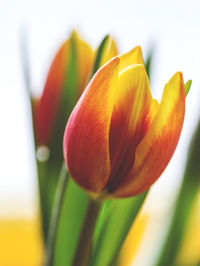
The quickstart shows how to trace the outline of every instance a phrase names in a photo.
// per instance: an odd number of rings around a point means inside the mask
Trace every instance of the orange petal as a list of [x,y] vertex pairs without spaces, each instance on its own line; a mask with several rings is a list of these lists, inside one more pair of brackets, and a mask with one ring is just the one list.
[[118,53],[118,51],[115,41],[109,36],[108,36],[102,56],[101,60],[100,65],[101,66],[108,62],[111,58],[115,57]]
[[64,156],[69,171],[74,180],[81,186],[87,190],[94,192],[100,192],[106,183],[110,173],[109,139],[109,130],[114,101],[114,91],[116,87],[115,84],[117,78],[118,70],[119,58],[116,57],[103,66],[95,75],[85,90],[70,117],[65,131],[64,140]]
[[134,164],[128,175],[114,193],[115,197],[125,197],[140,194],[149,188],[163,172],[173,154],[179,139],[183,123],[185,110],[185,94],[183,78],[181,73],[176,73],[166,85],[164,91],[159,110],[147,133],[138,146],[136,151]]
[[120,183],[122,178],[127,175],[133,164],[136,147],[144,136],[150,125],[151,121],[149,113],[152,113],[151,108],[153,99],[152,98],[149,86],[148,78],[143,65],[134,65],[128,68],[119,75],[118,88],[115,96],[115,100],[110,129],[110,155],[112,168],[111,169],[111,175],[108,183],[106,187],[109,191],[115,190],[116,186]]

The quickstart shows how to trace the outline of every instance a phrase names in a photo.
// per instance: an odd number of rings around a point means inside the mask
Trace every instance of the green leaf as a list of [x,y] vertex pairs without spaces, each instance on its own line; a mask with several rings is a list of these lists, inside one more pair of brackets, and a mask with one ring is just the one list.
[[46,243],[48,231],[48,228],[50,216],[49,202],[48,195],[49,187],[49,183],[47,180],[46,172],[47,170],[47,162],[43,162],[39,161],[36,157],[37,166],[38,180],[39,192],[40,204],[41,214],[41,218],[43,237],[43,241]]
[[102,205],[99,215],[97,223],[95,230],[94,237],[94,243],[98,243],[97,242],[99,238],[101,233],[102,233],[101,231],[104,224],[105,223],[108,216],[112,207],[113,200],[106,200]]
[[99,68],[100,66],[102,56],[107,42],[110,37],[109,35],[106,35],[100,44],[97,50],[96,56],[95,58],[93,67],[91,77],[94,75]]
[[54,266],[62,266],[71,265],[75,252],[81,229],[88,203],[89,199],[88,195],[70,179],[66,193],[62,209],[59,225],[55,253],[55,259]]
[[164,266],[173,265],[178,251],[184,236],[184,232],[187,226],[192,207],[197,194],[200,187],[200,166],[199,162],[200,154],[200,123],[199,123],[191,143],[187,162],[184,176],[182,184],[175,206],[174,214],[173,214],[169,230],[165,241],[162,248],[155,265],[160,266]]
[[188,80],[185,84],[185,95],[186,97],[188,93],[189,93],[192,82],[192,80]]
[[146,196],[147,192],[138,196],[127,199],[117,200],[113,200],[110,207],[109,213],[104,220],[101,227],[101,231],[95,239],[94,242],[92,254],[90,262],[90,266],[108,266],[112,264],[118,254],[123,243],[136,217],[139,210],[143,203]]
[[154,53],[154,47],[151,47],[149,50],[145,64],[146,72],[148,76],[150,82],[151,79],[151,76],[152,64]]

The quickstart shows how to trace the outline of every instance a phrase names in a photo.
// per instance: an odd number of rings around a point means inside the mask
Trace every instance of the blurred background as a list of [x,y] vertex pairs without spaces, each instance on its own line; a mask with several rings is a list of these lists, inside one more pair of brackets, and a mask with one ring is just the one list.
[[[186,100],[186,115],[183,129],[177,149],[169,165],[161,177],[152,188],[147,202],[143,211],[146,213],[150,212],[154,214],[151,222],[149,222],[141,250],[138,254],[133,265],[151,265],[151,253],[164,235],[168,214],[176,196],[183,173],[189,142],[199,117],[200,61],[200,18],[199,14],[200,8],[200,2],[196,0],[190,1],[177,0],[159,1],[107,0],[96,1],[88,0],[80,1],[76,0],[70,1],[50,1],[0,0],[0,123],[1,127],[0,134],[0,241],[8,241],[4,245],[5,251],[0,253],[5,255],[8,250],[7,246],[16,244],[19,240],[18,236],[25,230],[27,236],[33,237],[33,247],[26,247],[27,253],[34,257],[40,253],[41,247],[35,244],[39,242],[39,226],[34,226],[37,222],[38,210],[37,183],[30,118],[30,113],[22,69],[20,40],[25,31],[28,45],[31,80],[31,89],[35,95],[41,95],[49,66],[59,46],[70,34],[73,29],[77,30],[82,38],[86,41],[95,49],[106,34],[110,34],[117,42],[121,54],[138,45],[142,47],[145,59],[152,48],[153,54],[151,78],[151,87],[153,96],[160,100],[164,86],[175,72],[182,71],[185,81],[192,78],[193,84]],[[16,220],[15,225],[19,233],[14,240],[12,232],[10,237],[4,234],[10,220]],[[0,265],[19,265],[14,262],[9,264],[0,256]],[[150,237],[155,242],[150,248],[145,249]],[[23,219],[24,224],[19,226],[16,224]],[[146,256],[142,256],[144,248]],[[32,264],[37,266],[37,261]]]

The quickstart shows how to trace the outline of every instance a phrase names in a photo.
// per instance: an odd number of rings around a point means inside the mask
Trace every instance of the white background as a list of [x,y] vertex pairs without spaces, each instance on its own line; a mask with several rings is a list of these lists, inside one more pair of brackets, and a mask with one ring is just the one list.
[[5,0],[0,0],[0,215],[25,215],[32,216],[35,211],[36,188],[37,188],[32,139],[29,118],[30,117],[22,74],[19,47],[20,34],[24,29],[27,31],[29,44],[32,88],[35,93],[41,93],[49,66],[56,50],[64,39],[68,37],[72,29],[78,30],[81,36],[91,44],[94,50],[107,32],[116,39],[121,53],[128,51],[137,45],[142,45],[145,57],[150,46],[155,44],[155,54],[153,66],[151,87],[154,95],[160,99],[164,85],[176,71],[182,71],[186,82],[190,77],[193,81],[191,90],[187,98],[186,115],[183,131],[177,150],[165,172],[154,187],[151,202],[156,208],[166,206],[176,191],[183,171],[183,165],[185,161],[188,144],[199,114],[200,64],[200,1],[176,1],[172,0],[164,1],[135,1],[83,0],[61,1],[39,0],[31,1],[23,0],[19,1]]

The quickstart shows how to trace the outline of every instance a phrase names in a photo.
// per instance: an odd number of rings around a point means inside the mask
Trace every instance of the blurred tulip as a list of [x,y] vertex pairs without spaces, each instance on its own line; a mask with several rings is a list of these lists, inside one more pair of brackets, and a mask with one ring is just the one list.
[[[35,102],[33,111],[34,115],[34,123],[36,143],[38,145],[45,145],[49,146],[53,132],[57,119],[60,123],[59,127],[63,128],[67,120],[67,114],[70,113],[69,106],[67,97],[69,98],[73,96],[78,100],[78,99],[81,94],[88,79],[91,69],[93,61],[93,52],[89,45],[79,38],[79,37],[76,33],[72,33],[71,38],[65,41],[59,49],[51,65],[47,78],[43,93],[40,99]],[[70,92],[68,87],[72,79],[76,79],[73,90],[73,95]],[[64,121],[60,121],[59,116],[59,112],[60,110],[65,111]],[[64,110],[61,105],[63,101],[63,98],[65,98],[65,105]],[[73,101],[75,99],[70,99]],[[76,77],[71,76],[75,75]]]
[[119,57],[115,57],[106,64],[96,73],[79,100],[72,113],[67,124],[64,137],[64,155],[66,164],[71,176],[81,187],[90,192],[103,195],[120,198],[140,194],[149,188],[163,172],[174,152],[180,135],[184,118],[185,108],[185,89],[182,74],[179,72],[175,74],[165,86],[163,96],[160,105],[152,98],[140,48],[138,46],[130,52]]

